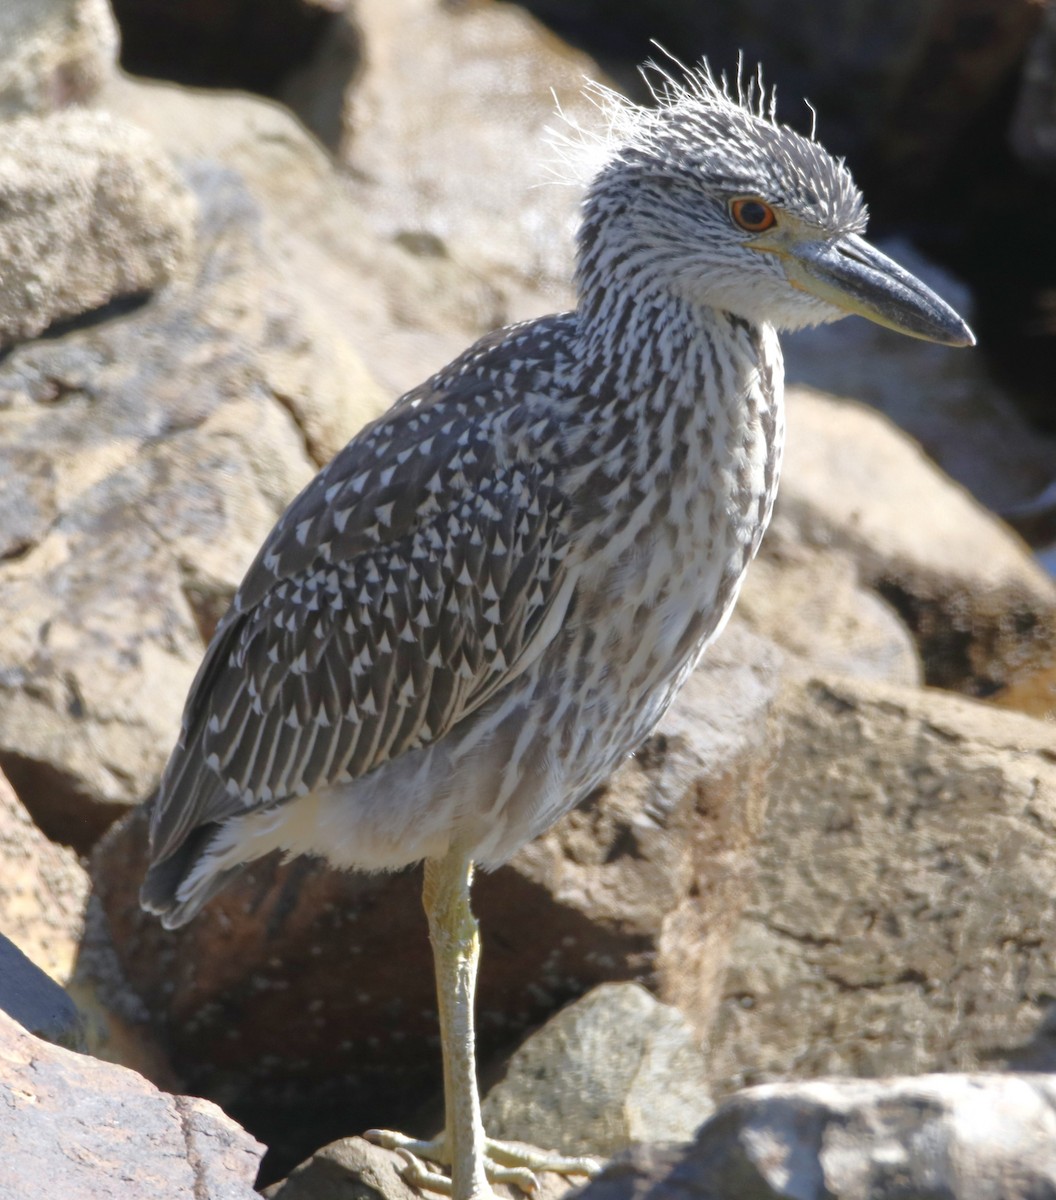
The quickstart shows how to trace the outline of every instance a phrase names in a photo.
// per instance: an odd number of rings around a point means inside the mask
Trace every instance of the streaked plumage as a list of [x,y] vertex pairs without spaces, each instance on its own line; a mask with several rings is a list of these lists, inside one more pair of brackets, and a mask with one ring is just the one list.
[[[614,131],[588,193],[578,240],[576,310],[489,334],[353,440],[292,504],[259,553],[207,653],[188,701],[182,733],[161,785],[152,820],[152,857],[142,899],[171,925],[183,923],[242,864],[273,849],[321,854],[339,866],[388,869],[421,859],[454,864],[442,911],[455,911],[471,862],[500,863],[582,798],[648,733],[727,618],[773,508],[783,442],[782,365],[776,330],[836,319],[850,309],[919,336],[957,342],[971,337],[955,313],[861,239],[866,209],[845,167],[814,142],[776,124],[768,97],[742,104],[701,71],[657,90],[658,109],[641,111],[599,91]],[[456,1165],[456,1195],[481,1192],[479,1126],[449,1098]],[[746,199],[760,232],[747,232],[732,204]]]

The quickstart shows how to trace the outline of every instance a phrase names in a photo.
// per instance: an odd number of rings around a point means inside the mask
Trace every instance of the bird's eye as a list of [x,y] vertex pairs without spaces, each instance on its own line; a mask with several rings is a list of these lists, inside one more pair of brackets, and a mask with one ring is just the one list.
[[753,233],[764,232],[776,224],[776,216],[772,208],[758,197],[741,197],[730,202],[730,214],[735,223],[744,230]]

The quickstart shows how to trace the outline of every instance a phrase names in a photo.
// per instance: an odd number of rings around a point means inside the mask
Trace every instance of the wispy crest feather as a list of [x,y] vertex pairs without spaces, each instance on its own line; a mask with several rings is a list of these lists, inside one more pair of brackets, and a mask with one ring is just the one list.
[[555,93],[555,112],[563,125],[546,127],[546,141],[555,152],[555,160],[548,165],[555,181],[580,186],[587,184],[603,167],[629,150],[653,151],[678,112],[697,112],[704,107],[748,116],[776,127],[776,87],[765,85],[762,64],[746,75],[742,59],[738,60],[737,72],[732,82],[724,71],[716,76],[706,58],[696,67],[690,67],[657,43],[657,47],[679,74],[674,74],[670,66],[651,58],[638,68],[656,106],[638,105],[616,90],[587,77],[582,94],[602,116],[597,125],[584,126],[576,116],[563,109]]

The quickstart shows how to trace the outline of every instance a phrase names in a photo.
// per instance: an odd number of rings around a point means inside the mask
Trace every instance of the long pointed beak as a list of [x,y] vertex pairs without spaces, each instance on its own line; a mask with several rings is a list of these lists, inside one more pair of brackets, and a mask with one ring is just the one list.
[[958,314],[921,281],[858,235],[846,235],[835,241],[801,241],[785,247],[781,257],[791,284],[849,313],[857,314],[881,325],[913,337],[953,346],[975,345],[974,335]]

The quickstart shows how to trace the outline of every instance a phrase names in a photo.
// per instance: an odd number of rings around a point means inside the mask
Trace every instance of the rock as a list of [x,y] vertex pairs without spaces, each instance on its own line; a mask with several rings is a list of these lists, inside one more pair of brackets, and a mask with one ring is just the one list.
[[[366,199],[335,171],[332,161],[287,111],[259,98],[229,94],[207,94],[120,77],[108,86],[99,103],[149,131],[179,160],[209,159],[236,172],[264,214],[267,250],[287,280],[296,279],[314,307],[324,310],[336,330],[347,331],[375,383],[366,388],[362,366],[348,384],[350,394],[365,393],[364,404],[386,405],[459,354],[471,340],[509,319],[506,283],[468,269],[434,241],[377,233]],[[545,311],[548,302],[538,299],[532,312]],[[373,197],[377,204],[389,203],[392,197]]]
[[771,776],[769,819],[759,850],[756,889],[734,941],[720,1014],[708,1038],[712,1085],[718,1095],[751,1083],[830,1074],[868,1076],[993,1068],[1000,1063],[1049,1067],[1051,1052],[1039,1062],[1026,1053],[1056,991],[1056,919],[1051,898],[1056,886],[1056,732],[1051,724],[950,695],[829,677],[789,691],[782,703],[783,748]]
[[856,565],[859,578],[893,607],[914,634],[928,684],[985,697],[1041,716],[1056,708],[1056,585],[1033,560],[1020,540],[924,458],[917,445],[865,406],[797,389],[791,393],[787,455],[775,518],[768,535],[767,553],[798,553],[803,545],[848,553]]
[[19,949],[59,983],[64,983],[70,978],[83,926],[89,883],[86,871],[70,851],[49,841],[32,821],[6,779],[0,774],[0,925]]
[[150,293],[172,278],[189,258],[194,204],[169,163],[145,133],[102,114],[72,111],[41,118],[29,116],[11,122],[4,130],[5,152],[0,167],[0,259],[4,264],[3,287],[0,291],[0,347],[38,335],[58,322],[91,313],[118,299]]
[[569,1155],[589,1155],[607,1158],[637,1142],[688,1142],[714,1107],[708,1094],[706,1064],[697,1039],[679,1010],[660,1003],[636,983],[603,984],[555,1015],[516,1050],[507,1065],[504,1078],[489,1091],[483,1103],[483,1121],[489,1136],[503,1140],[528,1142]]
[[49,1194],[75,1200],[183,1200],[253,1200],[257,1163],[263,1148],[211,1103],[196,1098],[166,1095],[133,1072],[37,1040],[4,1014],[0,1014],[0,1092],[6,1116],[0,1126],[0,1197],[22,1197],[38,1194],[44,1180]]
[[89,101],[115,69],[118,50],[118,32],[107,0],[5,0],[0,9],[0,120],[28,113],[40,115],[71,105]]
[[82,1049],[84,1044],[83,1024],[75,1005],[63,989],[28,958],[8,939],[0,933],[0,1009],[38,1038],[74,1049]]
[[151,793],[174,740],[183,702],[207,638],[261,542],[284,507],[315,471],[314,446],[323,453],[352,434],[368,414],[358,407],[354,356],[327,319],[269,257],[261,212],[231,173],[206,162],[186,176],[200,207],[195,266],[138,310],[16,348],[0,362],[0,612],[0,764],[34,819],[50,837],[86,851],[117,814]]
[[[529,314],[536,315],[540,281],[566,294],[571,272],[572,231],[579,198],[578,188],[555,187],[548,166],[556,156],[544,143],[545,127],[556,123],[555,100],[570,117],[595,125],[599,116],[582,94],[585,78],[599,75],[594,61],[555,40],[528,12],[511,5],[438,6],[430,0],[361,0],[347,16],[363,49],[346,90],[343,137],[337,153],[353,174],[353,184],[376,229],[386,237],[409,239],[451,257],[471,272],[500,277],[512,296],[519,281],[533,292]],[[522,315],[513,299],[514,316]]]
[[[262,861],[216,897],[204,914],[181,930],[166,932],[137,906],[145,856],[145,822],[138,812],[107,835],[93,859],[92,877],[124,974],[155,1019],[187,1088],[215,1098],[272,1147],[277,1163],[292,1168],[318,1145],[342,1134],[379,1126],[427,1134],[429,1116],[415,1116],[440,1085],[433,975],[416,872],[371,876],[334,873],[313,860]],[[649,980],[663,1000],[681,1007],[698,1036],[708,1027],[720,996],[722,967],[744,898],[766,802],[762,779],[775,749],[767,719],[777,686],[777,651],[734,625],[712,651],[651,739],[593,802],[576,811],[501,869],[476,880],[474,904],[482,925],[483,953],[478,1001],[481,1068],[568,1001],[609,979]]]
[[754,1088],[732,1098],[717,1111],[689,1148],[638,1148],[578,1193],[585,1200],[627,1200],[648,1195],[658,1200],[673,1197],[728,1200],[903,1200],[907,1197],[952,1200],[1033,1200],[1056,1192],[1056,1081],[1050,1076],[935,1075],[916,1078],[873,1081],[822,1081]]
[[764,540],[762,554],[750,567],[736,612],[750,628],[774,641],[790,654],[790,665],[800,661],[805,671],[832,672],[910,686],[922,683],[922,666],[910,631],[883,600],[859,581],[857,564],[845,553],[799,545],[772,545]]

